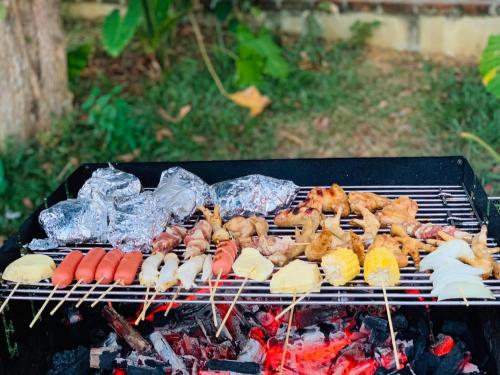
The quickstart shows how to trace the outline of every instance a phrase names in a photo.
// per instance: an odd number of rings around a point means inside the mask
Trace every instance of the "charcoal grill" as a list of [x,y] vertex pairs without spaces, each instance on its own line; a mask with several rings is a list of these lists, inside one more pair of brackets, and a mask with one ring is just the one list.
[[[489,231],[488,246],[495,247],[500,241],[500,215],[490,202],[468,162],[462,157],[435,158],[326,159],[302,160],[190,162],[177,164],[191,171],[211,183],[252,173],[259,173],[279,178],[290,179],[301,186],[292,206],[304,200],[309,190],[316,186],[327,186],[332,182],[337,182],[347,191],[371,191],[391,198],[407,195],[419,203],[418,219],[438,224],[450,224],[471,233],[478,232],[482,224],[487,224]],[[430,296],[432,285],[428,273],[419,272],[410,260],[408,267],[401,268],[401,281],[398,286],[387,288],[389,303],[399,305],[462,305],[465,301],[457,300],[438,302]],[[314,293],[302,300],[300,304],[316,304],[383,305],[384,301],[382,290],[377,287],[371,287],[359,276],[348,285],[336,288],[324,282],[319,293]],[[269,282],[248,281],[237,303],[246,304],[264,303],[269,304],[290,304],[293,294],[269,294]],[[28,242],[33,238],[45,236],[37,221],[39,207],[22,226],[18,237],[10,240],[2,250],[1,261],[5,267],[5,260],[19,256],[19,246]],[[46,207],[76,194],[83,183],[95,169],[105,166],[98,164],[87,164],[80,167],[46,200]],[[145,188],[153,188],[157,183],[162,170],[175,165],[171,163],[116,164],[119,169],[138,175]],[[158,295],[157,299],[168,303],[177,294],[182,303],[202,304],[210,302],[209,285],[197,279],[198,288],[191,291],[171,289]],[[116,286],[101,301],[135,303],[142,302],[146,297],[146,289],[136,281],[132,286]],[[49,281],[35,284],[19,286],[11,298],[15,300],[45,300],[53,288]],[[217,303],[230,304],[243,280],[230,275],[217,290],[215,297]],[[468,305],[500,305],[500,280],[489,279],[484,282],[495,296],[495,300],[469,300]],[[86,253],[94,245],[76,244],[41,252],[52,257],[58,264],[71,249],[78,249]],[[269,215],[266,219],[272,235],[293,235],[293,228],[277,228],[273,222],[273,217]],[[93,285],[81,285],[74,290],[67,301],[78,301]],[[99,285],[88,297],[87,302],[95,301],[109,285]],[[13,289],[14,283],[4,283],[0,290],[4,298]],[[360,229],[352,227],[349,223],[354,216],[342,220],[342,227],[360,233]],[[66,296],[67,290],[55,291],[53,298],[56,302]],[[195,214],[183,224],[189,228],[200,218]],[[176,251],[180,256],[185,249],[182,244]],[[213,245],[209,253],[216,251]],[[105,248],[110,244],[100,244]]]

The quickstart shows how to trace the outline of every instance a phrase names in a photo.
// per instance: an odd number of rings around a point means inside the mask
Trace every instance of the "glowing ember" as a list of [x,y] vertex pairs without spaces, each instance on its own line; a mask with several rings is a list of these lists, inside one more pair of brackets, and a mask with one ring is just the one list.
[[441,334],[437,336],[438,342],[434,345],[432,346],[431,351],[436,355],[440,357],[445,355],[449,353],[453,348],[454,346],[454,341],[452,337],[445,335]]

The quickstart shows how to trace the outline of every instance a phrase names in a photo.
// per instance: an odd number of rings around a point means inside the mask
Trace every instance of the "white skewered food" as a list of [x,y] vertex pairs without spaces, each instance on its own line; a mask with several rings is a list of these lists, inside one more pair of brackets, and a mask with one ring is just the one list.
[[161,268],[156,286],[157,291],[164,291],[168,289],[172,286],[176,284],[178,280],[176,273],[178,269],[179,265],[179,260],[178,256],[174,253],[168,253],[164,259],[164,264]]
[[157,282],[159,274],[158,269],[162,262],[164,258],[164,253],[157,253],[150,256],[143,262],[141,267],[141,271],[139,275],[139,280],[140,284],[145,286],[150,287],[154,286]]
[[256,249],[247,247],[247,248],[242,249],[241,253],[235,261],[232,267],[235,274],[240,277],[247,278],[261,282],[267,280],[271,275],[274,268],[274,264],[269,259],[265,257]]
[[203,282],[206,282],[211,278],[212,274],[212,262],[213,264],[212,256],[206,253],[202,268],[202,272],[200,280]]
[[179,267],[176,274],[182,285],[185,290],[188,290],[196,286],[195,281],[196,276],[202,271],[206,256],[204,255],[198,255],[192,257],[184,263]]

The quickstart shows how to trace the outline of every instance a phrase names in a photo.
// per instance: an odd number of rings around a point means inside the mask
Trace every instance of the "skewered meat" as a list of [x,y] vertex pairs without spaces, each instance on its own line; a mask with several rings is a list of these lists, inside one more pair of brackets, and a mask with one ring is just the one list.
[[186,235],[187,231],[185,228],[177,225],[172,225],[174,226],[167,227],[166,231],[161,233],[153,239],[152,252],[154,254],[160,252],[164,254],[169,252],[178,246]]
[[138,270],[142,262],[143,253],[139,251],[132,251],[125,254],[121,260],[116,270],[114,277],[114,281],[122,285],[130,285],[134,280]]
[[52,284],[59,288],[64,288],[68,286],[73,281],[75,274],[76,269],[78,265],[83,257],[83,254],[77,250],[73,250],[67,255],[59,265],[54,272],[52,276]]
[[336,238],[337,239],[333,239],[332,246],[333,248],[338,247],[344,246],[345,247],[350,247],[346,245],[349,245],[350,237],[349,233],[344,231],[341,227],[340,223],[341,217],[341,213],[337,212],[335,216],[326,218],[322,223],[322,227],[327,229],[333,233]]
[[305,255],[309,261],[317,261],[321,259],[323,255],[327,253],[331,246],[333,238],[333,233],[327,229],[323,229],[319,234],[315,235],[311,242],[306,246],[305,251]]
[[390,199],[376,194],[371,192],[350,192],[348,195],[348,200],[350,207],[353,212],[362,214],[360,208],[365,208],[371,212],[373,212],[386,206],[392,203]]
[[240,245],[243,247],[252,247],[258,249],[263,256],[268,256],[271,261],[278,266],[283,266],[288,260],[290,256],[286,255],[290,252],[290,245],[296,243],[291,237],[287,236],[280,237],[276,236],[254,236],[246,239],[240,239]]
[[266,236],[269,229],[269,226],[265,218],[256,216],[253,216],[248,219],[253,223],[257,236],[261,237]]
[[114,249],[106,253],[106,254],[102,259],[97,267],[95,274],[95,281],[99,281],[103,284],[108,284],[112,282],[116,269],[124,255],[124,253],[119,249]]
[[212,228],[209,222],[205,220],[199,220],[187,233],[184,239],[184,244],[186,245],[186,249],[183,255],[186,260],[193,256],[200,255],[206,252],[210,245],[210,240],[212,232]]
[[418,267],[420,263],[420,250],[424,250],[430,252],[436,249],[434,246],[424,243],[414,238],[408,236],[401,225],[392,225],[391,228],[391,233],[402,245],[402,250],[403,254],[411,256],[414,262],[416,267]]
[[399,283],[400,277],[398,262],[392,251],[384,247],[374,247],[367,253],[364,264],[364,280],[371,286],[393,286]]
[[364,264],[365,254],[365,247],[363,242],[359,236],[355,233],[353,231],[349,231],[350,236],[351,240],[351,248],[356,255],[361,266],[362,265]]
[[321,286],[322,278],[318,265],[315,263],[309,263],[296,259],[285,266],[274,274],[271,279],[270,288],[271,293],[304,293],[312,291],[319,291]]
[[471,234],[460,230],[454,226],[444,226],[436,224],[428,223],[417,223],[413,225],[407,225],[403,228],[407,234],[413,237],[420,239],[439,239],[442,237],[438,234],[441,232],[445,233],[455,238],[459,239],[463,239],[470,242],[472,238]]
[[212,268],[213,273],[219,277],[219,275],[225,276],[230,273],[238,250],[238,246],[234,240],[227,240],[219,243],[217,247],[213,261]]
[[157,253],[150,256],[143,262],[141,267],[141,271],[139,275],[139,280],[140,284],[147,287],[151,287],[158,283],[159,271],[158,269],[163,261],[164,257],[164,253]]
[[[397,261],[399,268],[408,266],[408,257],[401,250],[401,246],[397,239],[389,235],[377,235],[372,243],[368,249],[368,254],[372,250],[376,248],[380,248],[381,247],[391,251]],[[365,260],[366,263],[366,257]]]
[[37,283],[44,279],[50,278],[53,275],[56,265],[52,258],[46,255],[38,254],[27,254],[9,264],[5,269],[2,275],[2,279],[13,282],[26,283]]
[[250,237],[255,234],[259,236],[263,236],[267,235],[268,225],[265,219],[261,217],[254,216],[247,218],[240,216],[236,216],[224,224],[224,228],[229,231],[233,238],[241,240],[241,239]]
[[220,212],[220,206],[216,205],[214,209],[213,213],[207,208],[203,206],[198,206],[198,210],[202,212],[206,219],[210,224],[212,228],[213,232],[211,239],[216,244],[222,241],[229,240],[230,236],[229,232],[223,227]]
[[354,252],[350,249],[344,248],[338,248],[338,249],[330,251],[323,256],[321,260],[321,266],[325,274],[325,277],[330,284],[334,286],[341,286],[354,279],[360,273],[360,266],[358,258]]
[[471,247],[475,257],[464,257],[462,260],[474,267],[481,268],[484,272],[482,276],[485,279],[489,278],[494,272],[497,268],[497,262],[493,258],[490,251],[487,247],[487,226],[483,225],[479,233],[473,236]]
[[282,210],[277,214],[274,220],[275,224],[279,227],[285,227],[304,226],[311,219],[311,224],[315,231],[318,227],[321,221],[322,215],[317,209],[305,207],[297,207],[295,208],[290,208]]
[[174,253],[168,253],[164,258],[164,263],[159,273],[158,279],[156,285],[156,289],[159,291],[164,291],[168,289],[172,286],[176,284],[178,280],[177,275],[177,270],[179,265],[179,261],[178,256]]
[[326,189],[317,187],[312,189],[308,194],[306,200],[299,205],[301,207],[306,207],[313,208],[321,212],[341,212],[342,216],[348,216],[350,212],[347,195],[341,187],[336,184],[332,184],[331,187]]
[[418,206],[417,202],[413,200],[406,196],[401,196],[394,200],[389,204],[385,206],[382,210],[376,213],[378,219],[382,226],[388,227],[394,224],[399,224],[404,226],[413,225],[417,224],[419,222],[416,219],[416,214],[418,210]]
[[377,234],[380,227],[380,223],[374,214],[370,212],[370,210],[362,206],[358,206],[358,211],[363,217],[363,219],[354,219],[350,222],[353,224],[363,228],[365,233],[361,236],[362,240],[366,243],[373,241]]
[[96,269],[99,263],[106,253],[104,249],[96,247],[91,249],[81,260],[78,265],[75,272],[75,279],[83,283],[90,283],[94,280],[95,274]]
[[202,268],[201,281],[203,282],[207,282],[210,278],[211,280],[212,274],[213,260],[211,255],[207,254],[206,253]]
[[196,276],[202,271],[206,255],[197,255],[192,257],[180,266],[177,270],[176,275],[185,290],[189,290],[194,287],[196,287],[195,280]]
[[233,265],[233,270],[236,276],[250,279],[262,282],[268,279],[272,274],[274,267],[273,263],[265,257],[257,250],[253,248],[243,248],[241,253],[235,261]]

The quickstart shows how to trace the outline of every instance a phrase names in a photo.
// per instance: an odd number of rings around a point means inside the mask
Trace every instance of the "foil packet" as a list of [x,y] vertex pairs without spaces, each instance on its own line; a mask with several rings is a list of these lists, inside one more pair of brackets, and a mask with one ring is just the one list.
[[165,212],[170,212],[172,222],[176,224],[182,223],[185,220],[196,210],[196,194],[193,190],[177,185],[167,183],[157,188],[153,194],[158,207]]
[[34,251],[36,250],[43,251],[52,249],[56,249],[59,245],[58,241],[57,240],[51,238],[39,239],[34,238],[30,243],[25,246]]
[[217,183],[211,186],[211,199],[214,205],[220,205],[222,218],[226,220],[238,215],[246,216],[253,215],[270,215],[280,209],[290,205],[294,198],[299,187],[289,180],[283,180],[257,174],[255,174]]
[[83,199],[92,199],[103,200],[106,202],[120,201],[139,194],[142,188],[140,181],[135,175],[118,170],[110,164],[108,168],[100,168],[93,172],[91,177],[86,181],[78,193],[78,198]]
[[48,236],[47,242],[32,242],[33,246],[51,246],[56,242],[60,245],[78,243],[106,243],[107,217],[106,208],[97,201],[86,199],[69,199],[60,202],[51,207],[42,211],[39,216],[39,221]]
[[195,206],[202,205],[207,205],[211,204],[211,199],[210,186],[199,177],[192,173],[180,167],[172,167],[162,172],[158,186],[158,188],[165,188],[164,193],[170,189],[174,195],[183,190],[189,189],[195,193]]
[[164,230],[170,219],[171,213],[168,207],[160,205],[157,198],[154,193],[150,191],[146,191],[132,198],[122,202],[116,202],[113,207],[109,212],[109,223],[107,237],[109,242],[114,246],[126,251],[138,250],[147,251],[151,248],[153,238]]

